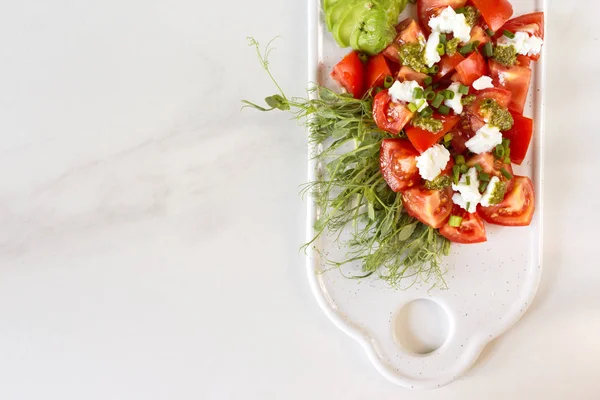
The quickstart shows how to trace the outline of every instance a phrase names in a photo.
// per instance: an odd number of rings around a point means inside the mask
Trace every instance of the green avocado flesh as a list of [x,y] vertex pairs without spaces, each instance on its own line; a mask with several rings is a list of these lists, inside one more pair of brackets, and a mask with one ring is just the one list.
[[399,15],[405,7],[408,0],[324,0],[323,5],[327,26],[339,46],[344,47],[350,46],[356,50],[372,54],[379,53],[392,42],[395,36],[395,26],[398,22]]

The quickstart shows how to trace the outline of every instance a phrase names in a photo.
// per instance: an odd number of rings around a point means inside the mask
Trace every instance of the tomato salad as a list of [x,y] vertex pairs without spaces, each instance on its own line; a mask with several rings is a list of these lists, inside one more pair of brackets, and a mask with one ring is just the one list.
[[531,223],[535,204],[533,184],[529,177],[514,175],[512,164],[521,164],[527,154],[534,128],[534,121],[523,114],[532,74],[531,63],[539,60],[544,38],[544,13],[534,13],[512,18],[512,5],[506,0],[417,0],[418,19],[407,19],[397,24],[395,40],[380,53],[368,56],[352,51],[335,66],[331,76],[356,98],[362,98],[366,92],[373,96],[373,118],[377,126],[394,137],[382,140],[380,152],[381,173],[390,189],[400,194],[407,214],[438,230],[440,234],[455,243],[479,243],[487,240],[484,222],[507,226],[526,226]]

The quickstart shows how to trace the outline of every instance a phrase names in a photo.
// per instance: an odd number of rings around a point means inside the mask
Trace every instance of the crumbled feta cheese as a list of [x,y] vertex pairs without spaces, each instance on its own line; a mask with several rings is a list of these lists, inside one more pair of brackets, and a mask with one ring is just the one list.
[[438,52],[437,47],[440,42],[440,32],[433,31],[429,36],[426,44],[425,49],[424,55],[425,63],[428,67],[431,67],[442,59]]
[[419,156],[416,157],[417,165],[420,174],[422,178],[430,181],[436,178],[446,166],[450,159],[450,153],[444,146],[437,144],[428,149]]
[[414,99],[414,92],[416,88],[424,89],[415,81],[407,81],[409,80],[403,82],[395,81],[391,87],[389,88],[388,92],[393,101],[398,102],[402,101],[403,102],[409,103],[413,102],[417,107],[417,111],[421,111],[428,106],[427,102],[423,99]]
[[492,83],[492,78],[488,76],[481,76],[481,77],[474,81],[472,85],[473,88],[477,90],[482,90],[488,88],[492,88],[494,87]]
[[434,32],[445,33],[451,33],[463,43],[468,42],[470,38],[471,27],[466,22],[464,14],[457,14],[451,7],[447,7],[437,16],[430,19],[428,24]]
[[463,106],[461,100],[463,95],[458,91],[461,83],[455,82],[449,86],[447,90],[454,92],[454,97],[451,99],[446,99],[444,102],[445,105],[453,110],[457,114],[461,114],[463,111]]
[[481,199],[481,195],[479,192],[479,183],[477,168],[471,167],[467,173],[462,175],[458,183],[459,184],[452,184],[452,189],[459,193],[455,193],[453,197],[453,202],[469,212],[474,212]]
[[494,196],[496,190],[499,190],[498,185],[502,184],[500,180],[497,176],[493,176],[490,180],[486,189],[481,198],[480,203],[482,206],[487,207],[497,203],[491,202],[491,201]]
[[486,124],[477,131],[475,135],[465,143],[466,147],[472,152],[476,154],[479,154],[491,151],[497,145],[502,143],[502,135],[498,127],[492,126]]
[[503,35],[498,39],[497,44],[500,46],[508,46],[513,45],[515,48],[518,54],[528,56],[537,55],[541,52],[541,48],[543,44],[543,40],[536,36],[531,36],[526,32],[519,31],[514,34],[516,36],[512,39]]
[[498,79],[500,84],[503,85],[506,83],[506,78],[504,73],[503,72],[499,72],[498,75]]

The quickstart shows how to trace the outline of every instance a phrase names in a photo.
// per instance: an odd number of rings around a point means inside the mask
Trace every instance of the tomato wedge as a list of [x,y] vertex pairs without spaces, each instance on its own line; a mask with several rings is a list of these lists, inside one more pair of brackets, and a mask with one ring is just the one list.
[[331,78],[338,82],[341,85],[356,98],[360,98],[364,95],[365,67],[358,54],[356,51],[353,51],[345,56],[334,68],[331,74]]
[[480,11],[483,18],[492,31],[498,31],[510,18],[513,14],[513,10],[512,6],[508,0],[471,0],[475,7]]
[[526,67],[516,66],[505,66],[494,61],[490,60],[489,62],[490,74],[494,81],[494,86],[499,86],[511,92],[512,96],[511,101],[508,107],[511,110],[521,114],[523,113],[524,108],[528,93],[531,76],[531,69]]
[[478,25],[477,25],[472,28],[470,35],[471,37],[470,42],[473,42],[478,41],[479,43],[478,47],[481,47],[486,44],[486,43],[491,41],[491,37],[485,32],[484,28]]
[[465,6],[467,0],[417,0],[417,7],[418,17],[421,24],[424,29],[428,32],[430,32],[430,28],[428,24],[430,17],[436,14],[444,8],[449,6],[455,9]]
[[383,86],[385,78],[388,76],[392,76],[392,71],[389,66],[383,54],[378,54],[368,60],[366,68],[366,88],[380,87]]
[[478,164],[482,167],[482,171],[490,175],[499,177],[503,180],[507,180],[501,172],[502,168],[503,168],[513,176],[513,172],[512,165],[508,164],[504,164],[502,160],[496,159],[492,153],[480,153],[482,154],[475,155],[467,160],[466,165],[472,167]]
[[[501,32],[498,32],[496,36],[499,37],[505,29],[514,33],[518,31],[526,32],[533,36],[536,36],[544,40],[544,12],[537,12],[520,16],[510,20],[502,27]],[[540,58],[540,54],[528,57],[535,61],[536,61]]]
[[413,114],[405,104],[392,101],[392,99],[387,89],[385,89],[378,93],[374,98],[373,113],[373,117],[376,123],[379,128],[393,134],[397,135],[412,118]]
[[515,112],[511,112],[514,122],[513,127],[508,131],[503,132],[504,138],[510,139],[510,157],[512,162],[520,165],[523,161],[527,153],[531,140],[533,134],[534,122],[533,120]]
[[439,230],[440,234],[455,243],[466,244],[482,243],[487,241],[486,232],[483,220],[481,218],[477,213],[469,213],[460,207],[455,205],[451,215],[462,217],[462,221],[460,227],[453,227],[447,224],[443,225]]
[[447,75],[451,72],[455,70],[456,66],[460,64],[465,59],[460,53],[456,52],[453,56],[446,55],[442,56],[440,62],[438,63],[439,69],[438,73],[436,76],[437,79],[440,79]]
[[484,59],[479,52],[476,51],[472,53],[467,58],[456,66],[456,70],[458,74],[460,81],[464,84],[469,86],[476,80],[482,76],[486,74],[487,67]]
[[409,141],[405,139],[383,139],[380,151],[380,166],[381,172],[387,184],[395,193],[412,187],[421,181],[421,177],[418,170],[416,158],[419,154]]
[[523,67],[529,67],[531,63],[531,61],[533,57],[538,57],[539,59],[539,55],[535,56],[532,56],[532,58],[522,55],[518,54],[520,55],[517,55],[517,65]]
[[433,133],[413,126],[412,125],[405,129],[406,135],[416,149],[421,153],[423,152],[436,143],[458,123],[460,119],[460,116],[452,115],[443,116],[445,115],[434,114],[432,118],[438,119],[442,121],[443,127],[441,131],[437,133]]
[[504,89],[498,88],[487,88],[477,92],[476,99],[469,107],[468,105],[468,110],[473,113],[482,118],[484,117],[480,112],[481,106],[486,99],[490,99],[495,100],[500,107],[504,108],[508,108],[512,97],[512,93]]
[[397,75],[397,79],[402,82],[408,80],[412,80],[417,82],[420,86],[425,86],[425,79],[429,76],[423,73],[414,71],[412,68],[406,66],[402,66],[399,71]]
[[448,188],[440,190],[429,190],[422,187],[415,187],[402,192],[402,198],[404,207],[408,214],[417,219],[425,224],[437,229],[443,226],[449,218],[453,208],[453,203],[451,199],[452,193],[452,189]]
[[466,152],[467,148],[465,144],[471,137],[475,135],[475,130],[472,129],[472,124],[471,119],[476,117],[470,115],[467,113],[462,116],[461,120],[457,124],[451,132],[453,137],[451,144],[452,148],[459,154],[462,154]]
[[417,43],[421,38],[425,39],[423,31],[418,22],[411,18],[408,18],[399,23],[396,27],[397,34],[394,40],[383,52],[384,56],[395,63],[400,63],[399,54],[400,45],[401,46],[408,43]]
[[515,176],[513,180],[514,182],[512,188],[505,196],[504,200],[500,204],[488,207],[478,206],[478,211],[482,218],[489,223],[506,226],[529,226],[532,220],[535,208],[535,201],[533,185],[529,177],[519,176]]

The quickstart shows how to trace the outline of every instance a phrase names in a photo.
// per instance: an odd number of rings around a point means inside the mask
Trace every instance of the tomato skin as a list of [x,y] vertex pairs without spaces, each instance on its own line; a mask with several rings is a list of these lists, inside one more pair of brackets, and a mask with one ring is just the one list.
[[366,88],[380,87],[383,86],[385,78],[388,76],[392,76],[392,71],[387,62],[383,54],[379,54],[369,59],[366,66]]
[[[531,61],[533,57],[532,58],[525,56],[519,54],[518,56],[517,54],[517,65],[523,67],[530,67]],[[534,56],[539,58],[539,55],[536,56]]]
[[478,206],[478,212],[483,219],[489,223],[506,226],[527,226],[531,223],[535,209],[535,197],[533,184],[529,177],[521,176],[515,176],[513,180],[514,184],[500,204],[488,207]]
[[476,51],[470,54],[466,59],[456,66],[456,70],[459,76],[459,80],[465,85],[469,86],[476,80],[487,73],[487,67],[485,61],[481,54]]
[[421,177],[418,170],[416,158],[419,154],[409,141],[405,139],[383,139],[380,151],[380,168],[383,176],[387,184],[395,193],[413,187],[421,181]]
[[393,42],[382,52],[386,58],[396,63],[400,63],[399,54],[399,50],[402,45],[409,43],[418,43],[420,37],[425,37],[422,29],[418,22],[411,18],[407,18],[401,22],[396,27],[397,34]]
[[360,98],[363,96],[365,89],[365,66],[356,51],[352,51],[341,60],[334,68],[330,76],[356,98]]
[[429,190],[423,187],[415,187],[402,192],[402,198],[404,207],[408,214],[427,225],[437,229],[443,226],[449,218],[453,208],[453,203],[451,199],[452,193],[452,189],[448,188],[440,190]]
[[443,225],[439,230],[440,234],[455,243],[466,244],[482,243],[487,241],[486,232],[483,220],[477,213],[469,213],[455,204],[452,214],[463,218],[461,225],[458,227],[453,227],[447,224]]
[[460,119],[460,116],[452,115],[445,115],[434,114],[432,118],[438,119],[442,121],[443,127],[441,131],[437,133],[433,133],[413,126],[406,127],[405,131],[408,138],[416,149],[421,153],[425,151],[436,143],[458,123]]
[[446,55],[442,56],[440,62],[438,63],[439,67],[438,73],[435,78],[440,79],[447,75],[451,72],[455,70],[456,66],[460,64],[465,59],[460,53],[456,52],[453,56]]
[[393,102],[387,88],[378,93],[374,98],[373,113],[373,117],[378,127],[392,134],[398,135],[403,128],[412,118],[413,114],[405,104]]
[[467,0],[417,0],[417,7],[418,17],[421,24],[424,29],[428,32],[430,32],[430,28],[428,24],[430,17],[437,13],[443,9],[449,6],[455,9],[465,6]]
[[513,13],[513,9],[512,6],[508,0],[470,0],[480,12],[487,25],[494,31],[498,30],[509,20]]
[[508,108],[513,111],[522,114],[525,106],[531,78],[531,69],[529,68],[516,65],[512,66],[505,66],[489,59],[490,74],[493,80],[495,86],[499,86],[511,92],[512,96],[511,101]]
[[478,47],[481,47],[486,44],[486,43],[491,41],[491,38],[480,25],[475,25],[472,29],[470,35],[471,37],[470,42],[473,42],[478,41],[479,43]]
[[503,137],[509,139],[510,139],[510,157],[512,162],[519,165],[522,163],[527,153],[533,133],[534,127],[534,122],[533,120],[515,112],[511,112],[514,122],[513,127],[508,131],[503,132]]
[[[498,31],[495,37],[500,37],[505,29],[514,33],[518,31],[525,32],[538,37],[544,39],[544,12],[535,12],[537,13],[526,14],[512,19],[506,22],[499,33]],[[540,54],[528,57],[536,62],[540,58]]]
[[496,159],[492,153],[481,153],[473,156],[466,161],[466,166],[472,167],[477,164],[478,164],[482,167],[482,171],[492,176],[496,176],[503,180],[507,180],[504,176],[501,171],[502,168],[506,169],[512,176],[513,173],[512,165],[508,164],[504,164],[502,160]]
[[399,71],[397,75],[397,79],[402,82],[409,80],[414,80],[422,86],[426,86],[424,82],[428,75],[423,73],[414,71],[412,68],[406,66],[402,66]]

